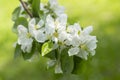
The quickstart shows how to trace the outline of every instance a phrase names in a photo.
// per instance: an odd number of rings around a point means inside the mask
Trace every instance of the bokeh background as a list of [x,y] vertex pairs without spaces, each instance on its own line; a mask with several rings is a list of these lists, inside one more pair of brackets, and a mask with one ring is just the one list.
[[[92,25],[94,26],[94,30],[92,34],[97,36],[98,41],[98,46],[96,50],[96,55],[91,59],[87,61],[85,61],[81,64],[79,65],[80,67],[77,72],[79,76],[73,75],[65,75],[67,74],[61,75],[55,75],[53,69],[47,70],[46,67],[46,59],[40,57],[35,60],[31,62],[25,61],[22,59],[18,59],[14,60],[13,55],[14,57],[14,50],[13,43],[17,40],[17,36],[12,31],[13,21],[12,23],[11,16],[12,12],[19,4],[19,0],[0,0],[0,80],[120,80],[120,0],[59,0],[60,4],[65,6],[66,8],[66,13],[68,14],[69,18],[68,17],[68,22],[72,24],[75,22],[79,22],[83,28],[87,26]],[[47,0],[40,0],[44,2]]]

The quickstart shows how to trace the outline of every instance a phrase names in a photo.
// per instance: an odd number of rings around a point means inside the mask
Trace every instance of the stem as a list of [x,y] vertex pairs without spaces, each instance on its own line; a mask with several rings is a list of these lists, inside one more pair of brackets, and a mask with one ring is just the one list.
[[31,18],[33,18],[33,15],[32,14],[28,9],[25,3],[21,0],[19,0],[23,7],[30,17]]

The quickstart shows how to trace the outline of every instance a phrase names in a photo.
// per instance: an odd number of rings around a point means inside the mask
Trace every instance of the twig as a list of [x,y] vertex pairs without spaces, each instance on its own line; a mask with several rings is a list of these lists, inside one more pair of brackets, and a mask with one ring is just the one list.
[[25,3],[21,0],[19,0],[21,3],[23,7],[30,17],[31,18],[33,18],[33,15],[32,14],[28,9]]

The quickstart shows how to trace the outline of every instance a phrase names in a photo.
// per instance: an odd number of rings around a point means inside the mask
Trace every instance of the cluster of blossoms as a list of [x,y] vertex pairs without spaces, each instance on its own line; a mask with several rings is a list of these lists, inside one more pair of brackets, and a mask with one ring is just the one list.
[[[92,36],[89,34],[93,31],[93,27],[91,26],[89,26],[83,29],[81,27],[78,23],[74,23],[73,25],[67,25],[67,16],[64,12],[64,10],[65,10],[63,6],[59,6],[57,0],[49,0],[48,5],[46,5],[42,3],[40,5],[40,11],[44,12],[42,13],[43,17],[39,19],[33,18],[28,19],[28,25],[27,27],[23,25],[19,24],[17,28],[18,34],[18,39],[17,44],[21,46],[20,47],[23,53],[29,54],[31,51],[33,47],[33,42],[35,41],[43,46],[41,48],[41,52],[42,56],[44,56],[50,53],[51,51],[56,50],[59,52],[56,54],[60,55],[62,54],[62,50],[63,50],[67,48],[67,53],[64,54],[68,54],[69,57],[73,56],[77,56],[83,59],[87,60],[87,57],[90,55],[94,56],[95,55],[95,51],[97,44],[96,46],[97,39],[96,41],[96,36]],[[52,66],[55,65],[55,73],[61,73],[63,72],[61,68],[61,63],[59,59],[61,58],[59,57],[58,57],[54,59],[49,61],[48,64],[48,66]],[[22,11],[24,11],[23,7],[21,10]],[[25,16],[21,14],[20,16]],[[47,44],[48,43],[50,44]]]

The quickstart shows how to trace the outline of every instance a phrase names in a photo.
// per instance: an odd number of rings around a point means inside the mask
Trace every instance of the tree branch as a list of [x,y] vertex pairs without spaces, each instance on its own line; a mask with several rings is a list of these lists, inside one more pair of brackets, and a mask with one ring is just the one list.
[[31,18],[33,18],[33,15],[32,14],[28,9],[25,3],[21,0],[19,0],[23,7],[30,17]]

